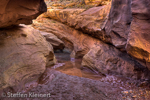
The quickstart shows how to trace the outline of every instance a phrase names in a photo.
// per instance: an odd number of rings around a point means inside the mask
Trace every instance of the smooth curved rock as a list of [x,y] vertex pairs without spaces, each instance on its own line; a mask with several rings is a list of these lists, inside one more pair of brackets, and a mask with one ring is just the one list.
[[[49,44],[48,43],[40,33],[39,31],[34,29],[30,26],[26,26],[22,25],[20,26],[14,27],[10,29],[1,29],[0,32],[0,89],[3,88],[5,88],[9,86],[11,87],[12,86],[20,84],[20,83],[25,84],[31,81],[36,81],[45,70],[46,66],[49,66],[54,64],[55,62],[55,58],[53,53],[53,49],[51,45]],[[22,87],[23,89],[23,86],[19,86]]]
[[24,24],[30,24],[32,23],[32,19],[34,19],[39,15],[47,10],[46,3],[45,5],[44,0],[1,0],[0,5],[0,28],[1,28],[13,25]]
[[44,36],[49,43],[53,46],[54,51],[57,50],[63,50],[65,46],[63,40],[62,42],[59,38],[58,40],[58,37],[51,33],[43,32],[41,31],[40,33]]
[[38,17],[35,21],[34,19],[32,26],[36,29],[38,29],[42,31],[49,32],[55,35],[64,42],[66,48],[70,49],[70,51],[72,51],[71,57],[76,58],[82,58],[90,49],[91,48],[96,45],[99,40],[89,36],[87,34],[83,34],[83,33],[68,26],[59,22],[53,20],[48,18]]

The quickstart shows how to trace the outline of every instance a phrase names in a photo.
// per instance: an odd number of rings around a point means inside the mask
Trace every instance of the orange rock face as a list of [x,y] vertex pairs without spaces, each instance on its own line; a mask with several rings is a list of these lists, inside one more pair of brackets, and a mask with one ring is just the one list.
[[[150,63],[150,51],[149,46],[150,48],[149,33],[149,24],[150,14],[148,14],[150,1],[146,0],[142,1],[136,0],[112,0],[111,4],[109,4],[104,6],[94,7],[87,10],[78,8],[74,9],[48,9],[47,13],[43,14],[35,20],[33,26],[38,29],[42,31],[50,32],[54,34],[65,43],[65,47],[68,47],[72,52],[71,56],[76,58],[83,57],[82,65],[91,69],[96,70],[102,73],[117,73],[126,76],[141,79],[150,79],[149,75]],[[112,46],[104,43],[108,43],[114,46]],[[128,56],[129,53],[132,57]],[[126,52],[120,52],[124,50]],[[141,59],[138,62],[137,59]]]
[[84,9],[78,8],[75,8],[71,9],[48,9],[46,13],[43,15],[47,15],[49,18],[54,19],[63,23],[67,23],[69,18],[73,16],[76,16],[86,10]]
[[128,38],[127,46],[126,47],[127,52],[132,56],[138,59],[143,60],[148,63],[146,63],[146,64],[149,69],[150,69],[150,22],[149,24],[150,18],[150,12],[149,14],[150,6],[150,1],[148,0],[132,0],[132,4],[131,8],[133,17],[133,22],[132,20],[130,32]]
[[88,5],[97,5],[95,6],[101,5],[105,5],[111,1],[109,0],[84,0],[85,4]]
[[94,7],[87,10],[83,12],[76,16],[71,16],[68,20],[68,25],[74,27],[76,28],[74,29],[78,29],[81,30],[86,33],[87,33],[92,36],[100,39],[105,41],[106,40],[107,42],[107,39],[104,38],[106,38],[104,33],[102,29],[103,29],[107,20],[107,17],[109,13],[110,7],[111,7],[110,4],[108,5],[98,7]]
[[149,73],[143,71],[147,69],[139,63],[133,59],[128,55],[127,54],[120,51],[114,47],[107,44],[103,43],[100,42],[97,46],[95,46],[92,48],[90,50],[83,58],[82,62],[82,66],[85,67],[90,68],[90,69],[98,72],[102,74],[115,74],[122,75],[124,76],[133,78],[138,79],[150,78],[148,75],[147,75]]
[[46,11],[47,7],[46,9],[46,3],[45,5],[44,0],[1,0],[0,5],[0,28],[1,28],[13,25],[24,24],[30,24],[32,23],[32,19],[35,19],[37,16]]
[[48,18],[41,17],[44,15],[42,15],[33,21],[33,27],[42,31],[50,32],[51,33],[55,35],[64,42],[65,46],[66,47],[70,49],[72,52],[70,57],[79,58],[83,57],[82,66],[98,72],[103,74],[114,73],[121,75],[138,79],[141,79],[146,77],[142,70],[145,70],[146,68],[130,57],[125,53],[123,53],[114,47],[102,42],[98,39],[92,37],[86,34],[84,34],[80,31],[74,29],[66,25]]
[[108,16],[110,10],[111,4],[109,3],[108,5],[96,7],[91,8],[85,11],[85,9],[78,8],[70,9],[48,9],[47,13],[43,14],[46,16],[52,19],[54,19],[63,23],[65,23],[69,26],[73,27],[78,30],[82,30],[83,32],[87,33],[92,36],[100,39],[106,42],[111,42],[109,36],[108,36],[104,33],[103,29],[105,25],[107,20],[107,16]]
[[68,26],[56,21],[52,20],[48,18],[43,18],[39,17],[38,19],[33,21],[33,27],[42,31],[50,32],[51,33],[55,35],[64,42],[65,46],[65,47],[69,48],[72,52],[71,56],[75,58],[80,58],[84,56],[90,49],[91,48],[95,45],[96,45],[99,40],[91,37],[85,34],[84,34],[81,32],[69,27]]
[[[49,44],[48,43],[40,33],[38,30],[36,30],[30,26],[21,25],[12,28],[6,29],[1,29],[0,32],[0,57],[1,55],[0,62],[0,89],[17,85],[21,83],[23,85],[30,82],[37,81],[41,74],[45,71],[47,65],[48,66],[53,65],[55,62],[55,58],[53,53],[53,49],[51,45]],[[20,86],[20,88],[24,88],[24,86]]]

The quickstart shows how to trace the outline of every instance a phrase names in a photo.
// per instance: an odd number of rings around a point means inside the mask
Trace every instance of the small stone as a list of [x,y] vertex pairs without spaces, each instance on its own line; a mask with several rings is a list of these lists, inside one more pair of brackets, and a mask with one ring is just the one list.
[[138,97],[136,96],[138,95],[135,95],[131,97],[135,98]]
[[128,91],[123,91],[122,93],[126,94],[130,93]]

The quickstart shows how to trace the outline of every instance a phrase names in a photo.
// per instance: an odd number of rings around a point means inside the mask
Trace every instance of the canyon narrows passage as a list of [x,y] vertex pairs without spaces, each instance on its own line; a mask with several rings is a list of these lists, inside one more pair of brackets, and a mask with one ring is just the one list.
[[73,0],[1,0],[0,5],[0,100],[93,100],[150,100],[150,39],[150,32],[149,25],[150,15],[149,11],[150,7],[150,0]]

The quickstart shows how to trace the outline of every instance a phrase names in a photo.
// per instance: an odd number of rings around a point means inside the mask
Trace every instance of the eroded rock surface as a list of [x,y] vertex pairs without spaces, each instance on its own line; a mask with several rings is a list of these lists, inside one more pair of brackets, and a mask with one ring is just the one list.
[[[54,64],[55,62],[54,54],[53,53],[53,49],[51,45],[47,43],[47,42],[43,36],[41,35],[39,31],[34,29],[30,26],[20,25],[21,26],[12,27],[14,28],[2,29],[0,31],[0,89],[3,88],[10,86],[10,87],[16,85],[21,84],[19,83],[24,84],[28,83],[31,81],[36,81],[45,70],[46,66],[49,66]],[[21,87],[23,88],[24,87],[20,86]]]
[[130,29],[130,24],[132,20],[131,9],[131,0],[112,0],[111,10],[110,11],[109,15],[108,20],[105,26],[105,31],[107,35],[111,37],[111,42],[114,46],[118,48],[125,49],[126,44],[128,37],[128,36]]
[[[65,43],[65,46],[69,48],[72,52],[71,56],[76,58],[85,56],[82,64],[87,67],[92,69],[97,70],[102,73],[115,73],[123,75],[128,77],[132,77],[138,79],[150,79],[149,76],[150,63],[149,58],[150,54],[148,53],[150,52],[149,47],[150,47],[148,37],[149,39],[149,15],[148,10],[149,12],[149,4],[150,4],[148,0],[141,1],[137,0],[112,0],[111,5],[110,3],[106,5],[102,6],[94,7],[87,10],[83,9],[76,8],[72,9],[48,9],[47,13],[42,15],[35,20],[33,26],[38,29],[42,31],[50,32],[54,34]],[[132,57],[128,56],[129,53]],[[102,41],[106,43],[102,43]]]
[[150,70],[150,14],[149,12],[150,8],[149,4],[150,6],[150,1],[148,0],[141,0],[143,1],[137,0],[132,0],[132,4],[131,8],[133,17],[133,22],[132,20],[130,32],[128,36],[127,46],[126,47],[127,52],[132,56],[138,59],[143,60],[146,64],[146,65]]
[[76,16],[84,11],[85,11],[85,9],[79,8],[74,8],[72,9],[48,9],[46,13],[42,14],[45,15],[47,17],[52,18],[50,19],[54,19],[63,23],[67,23],[69,17],[70,18],[72,16]]
[[64,42],[65,46],[65,47],[69,48],[72,52],[71,56],[74,58],[80,58],[84,56],[90,49],[91,48],[99,42],[99,40],[91,37],[85,34],[83,34],[83,33],[68,26],[59,22],[52,20],[48,18],[40,18],[38,19],[33,21],[33,27],[42,31],[49,32],[55,35]]
[[105,5],[111,1],[109,0],[84,0],[85,4],[88,5],[93,5],[98,6]]
[[50,32],[54,34],[65,43],[65,47],[69,48],[72,51],[71,56],[71,57],[75,58],[79,58],[83,57],[83,59],[82,66],[85,67],[89,68],[103,74],[106,74],[113,73],[121,75],[138,79],[146,78],[149,79],[148,75],[148,70],[143,66],[133,59],[127,55],[127,54],[120,51],[114,47],[105,43],[101,42],[100,40],[87,35],[82,33],[82,32],[69,27],[66,25],[48,18],[40,18],[36,20],[34,20],[33,27],[43,31]]
[[98,38],[106,42],[111,42],[109,36],[106,35],[102,29],[104,29],[105,25],[107,21],[107,19],[111,6],[110,1],[109,4],[103,6],[95,7],[91,8],[87,10],[79,8],[65,9],[48,9],[47,13],[43,14],[42,18],[43,17],[46,17],[59,21],[68,25],[69,26],[73,27],[78,30],[82,30],[82,32],[86,33],[92,36],[93,37],[94,37]]
[[110,6],[111,4],[109,3],[108,5],[96,7],[91,8],[83,12],[76,16],[71,16],[68,20],[68,25],[72,27],[75,27],[75,29],[81,30],[85,33],[89,34],[90,35],[93,37],[95,37],[104,41],[108,41],[107,42],[109,41],[109,37],[107,37],[102,29],[103,29],[106,23],[108,14],[109,14],[109,11],[111,6]]
[[32,23],[32,19],[34,19],[39,15],[47,10],[46,3],[45,5],[44,0],[1,0],[0,5],[0,28],[1,28],[13,25],[24,24],[30,24]]
[[48,42],[52,45],[54,50],[63,50],[65,46],[63,40],[62,42],[59,38],[58,40],[58,37],[51,33],[43,32],[41,31],[40,33],[45,37]]
[[[120,51],[112,46],[108,45],[109,44],[101,43],[101,41],[98,45],[90,49],[90,50],[83,58],[82,65],[83,67],[87,67],[91,69],[99,72],[103,74],[115,74],[122,75],[127,77],[131,77],[137,79],[148,79],[150,78],[148,74],[149,72],[148,72],[147,68],[146,68],[130,57],[125,53],[120,52]],[[143,74],[146,73],[148,73],[147,74]]]

